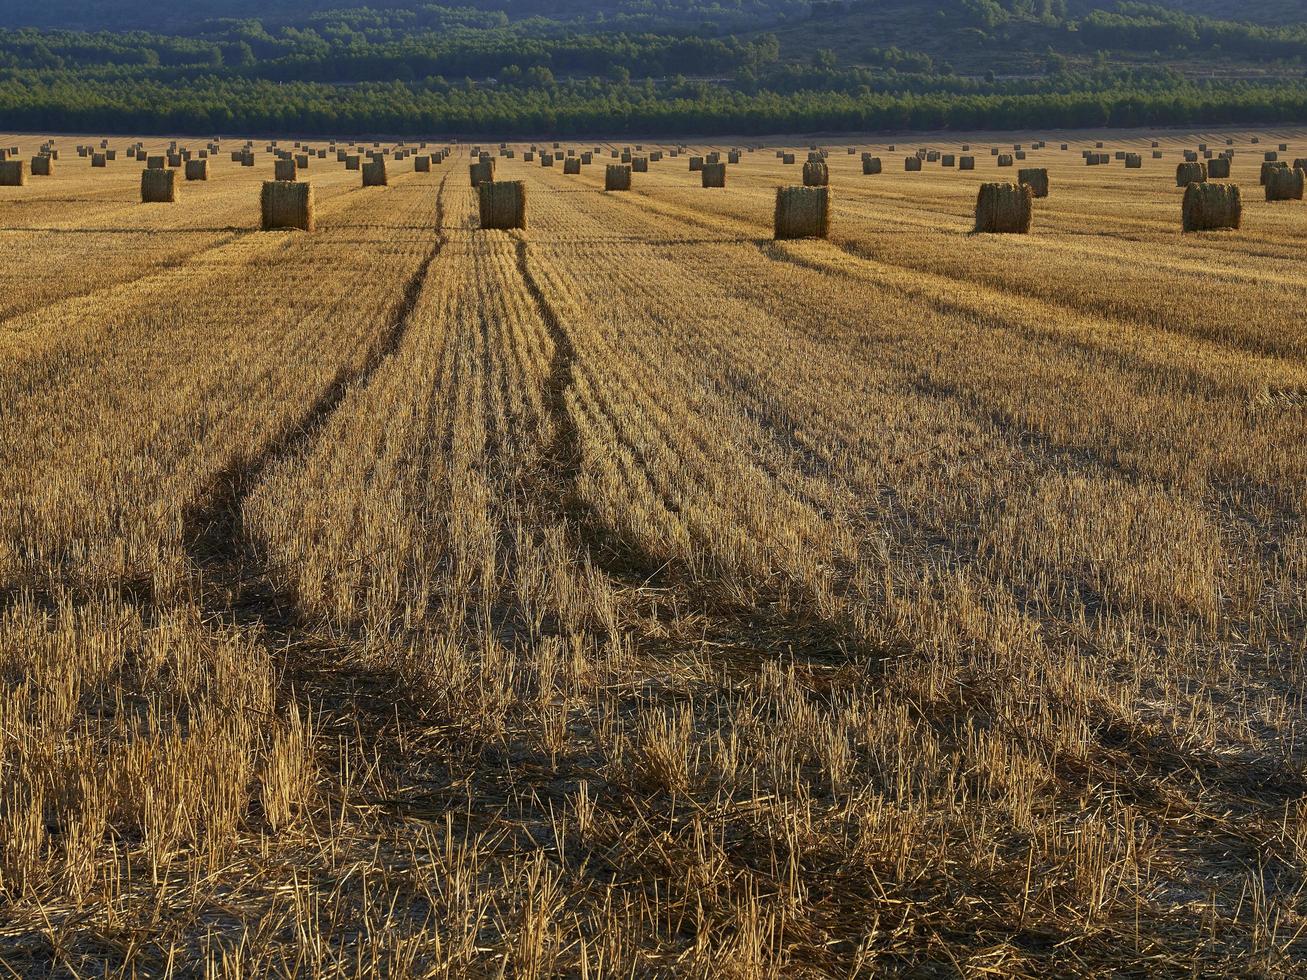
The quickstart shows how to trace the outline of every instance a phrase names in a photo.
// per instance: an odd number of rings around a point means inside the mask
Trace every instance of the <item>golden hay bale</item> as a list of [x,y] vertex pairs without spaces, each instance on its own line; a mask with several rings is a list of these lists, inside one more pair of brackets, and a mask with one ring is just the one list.
[[1034,198],[1045,198],[1049,196],[1049,181],[1047,169],[1043,168],[1023,168],[1018,171],[1018,183],[1030,188]]
[[974,171],[976,168],[976,159],[974,155],[964,155],[959,158],[959,164],[958,169],[962,171]]
[[1274,162],[1278,161],[1278,153],[1275,151],[1269,151],[1264,153],[1264,162]]
[[922,170],[922,160],[918,157],[914,155],[905,158],[904,166],[905,172],[918,172]]
[[1183,153],[1183,158],[1185,162],[1198,162],[1198,154],[1196,151],[1186,150]]
[[291,159],[278,159],[274,161],[274,179],[278,181],[297,181],[297,165],[295,161]]
[[581,164],[587,166],[592,165],[593,161],[593,153],[589,151],[584,151],[580,156]]
[[793,165],[796,161],[795,153],[782,153],[781,155],[782,163],[786,165]]
[[1014,166],[1014,157],[1010,154],[999,154],[997,161],[997,166],[1002,167],[1010,167]]
[[348,171],[359,171],[361,168],[361,156],[352,154],[347,156],[345,162],[345,169]]
[[535,162],[535,152],[529,150],[523,152],[523,161],[528,163]]
[[629,165],[617,164],[607,164],[605,174],[605,191],[629,191],[631,187],[631,169]]
[[187,181],[207,181],[208,177],[208,158],[194,159],[186,161],[184,169],[184,176]]
[[471,187],[477,187],[481,184],[493,181],[495,170],[493,159],[485,159],[469,164],[469,174]]
[[527,225],[526,213],[527,193],[525,181],[490,181],[481,183],[478,187],[478,197],[480,224],[483,229],[525,229]]
[[1140,154],[1136,153],[1127,153],[1124,158],[1125,167],[1128,169],[1142,169],[1142,158]]
[[1153,150],[1152,153],[1152,159],[1162,159],[1164,155],[1162,150]]
[[691,156],[689,159],[689,171],[694,172],[701,171],[704,164],[704,160],[702,156]]
[[261,198],[262,230],[295,229],[310,232],[315,230],[314,198],[312,185],[306,182],[265,181],[262,186]]
[[1260,181],[1261,186],[1265,186],[1269,178],[1269,176],[1273,171],[1286,168],[1287,164],[1281,161],[1263,162],[1261,166]]
[[1182,204],[1182,226],[1184,232],[1196,232],[1214,230],[1238,230],[1241,225],[1242,210],[1240,189],[1238,185],[1194,182],[1187,186]]
[[648,155],[648,160],[651,162],[658,162],[662,160],[664,153],[660,150],[653,150]]
[[177,171],[165,169],[149,169],[142,171],[141,188],[141,203],[175,203],[178,198],[178,190]]
[[362,170],[362,187],[377,186],[388,186],[388,176],[386,159],[380,158],[363,165]]
[[1265,189],[1265,198],[1267,202],[1278,201],[1303,200],[1304,195],[1304,171],[1300,169],[1290,169],[1286,166],[1274,170],[1268,173]]
[[883,169],[881,158],[865,156],[862,160],[862,171],[864,175],[872,175],[881,174]]
[[829,185],[829,172],[827,164],[819,160],[815,161],[810,160],[803,165],[802,177],[804,186],[811,187],[823,187]]
[[91,153],[91,166],[94,168],[107,168],[107,156],[103,153]]
[[0,186],[26,186],[26,165],[24,161],[7,159],[0,162]]
[[147,156],[146,169],[153,170],[163,170],[166,166],[166,158],[163,156]]
[[774,238],[778,240],[808,238],[827,238],[830,225],[831,197],[830,187],[797,187],[777,187],[774,215]]
[[554,167],[555,157],[554,153],[542,152],[540,156],[540,164],[542,168],[550,168]]
[[54,176],[54,161],[52,157],[46,154],[40,154],[32,158],[30,166],[32,176]]
[[117,151],[112,149],[108,149],[104,151],[104,155],[107,161],[112,162],[117,160]]
[[726,184],[726,170],[727,164],[720,162],[705,162],[701,172],[701,180],[703,188],[724,188]]
[[427,173],[431,172],[431,159],[430,155],[418,155],[414,157],[414,172]]
[[642,173],[647,173],[649,170],[649,162],[647,157],[639,156],[633,156],[630,162],[633,172]]
[[581,158],[573,157],[565,158],[563,172],[568,175],[580,174],[581,170]]
[[957,159],[955,154],[941,154],[940,159],[941,166],[945,168],[955,168],[956,166]]
[[[230,156],[231,162],[242,162],[244,155],[244,151],[231,151]],[[133,152],[128,155],[136,156],[137,155]]]
[[1204,183],[1208,178],[1208,172],[1206,164],[1202,162],[1186,162],[1178,165],[1176,175],[1176,187],[1186,187],[1192,183]]
[[1030,231],[1033,217],[1033,191],[1028,185],[1017,183],[984,183],[979,189],[975,211],[975,233],[1006,233],[1025,234]]
[[740,152],[736,150],[728,151],[728,163],[733,164],[737,164],[740,162],[741,156]]
[[1229,159],[1224,157],[1215,157],[1208,162],[1208,173],[1209,179],[1229,179],[1231,171],[1231,164]]

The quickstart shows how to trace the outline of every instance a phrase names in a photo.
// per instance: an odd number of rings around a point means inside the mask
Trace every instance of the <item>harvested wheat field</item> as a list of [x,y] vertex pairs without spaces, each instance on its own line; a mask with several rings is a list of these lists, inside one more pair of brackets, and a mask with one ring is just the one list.
[[[830,201],[823,237],[775,241],[776,188],[801,185],[811,143],[641,144],[629,193],[604,192],[606,165],[627,143],[485,144],[497,181],[521,181],[515,230],[482,230],[472,145],[267,141],[152,141],[97,168],[76,149],[101,139],[54,137],[59,166],[0,193],[0,968],[14,976],[872,977],[1288,975],[1307,964],[1307,213],[1301,200],[1262,201],[1262,150],[1307,158],[1307,132],[1199,134],[1048,133],[826,142]],[[1182,233],[1182,153],[1232,140],[1239,229]],[[974,234],[979,185],[1014,178],[989,151],[1014,145],[1050,182],[1023,234]],[[311,158],[311,231],[261,231],[260,198],[279,152]],[[144,158],[208,148],[208,174],[165,205],[140,203]],[[739,150],[723,188],[706,189],[684,159]],[[388,186],[367,186],[346,158],[385,159]],[[585,152],[579,174],[535,161]],[[0,135],[29,160],[45,139]],[[865,175],[861,153],[895,163]],[[951,167],[966,142],[976,170]]]

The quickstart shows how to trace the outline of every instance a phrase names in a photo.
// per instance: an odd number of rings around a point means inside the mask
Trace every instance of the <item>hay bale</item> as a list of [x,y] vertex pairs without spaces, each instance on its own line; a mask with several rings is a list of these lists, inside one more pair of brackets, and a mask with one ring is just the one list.
[[581,158],[572,157],[565,159],[563,171],[565,175],[578,175],[581,171]]
[[1023,168],[1018,171],[1018,183],[1030,188],[1033,197],[1039,199],[1049,197],[1049,181],[1047,169],[1043,168]]
[[362,187],[377,186],[388,186],[388,176],[386,160],[383,158],[374,160],[362,166]]
[[431,159],[430,155],[419,155],[414,157],[414,172],[427,173],[431,172]]
[[629,165],[617,164],[607,164],[605,174],[605,191],[629,191],[631,187],[631,169]]
[[1233,184],[1200,183],[1196,182],[1188,185],[1185,192],[1182,208],[1182,224],[1184,233],[1216,230],[1236,230],[1240,228],[1242,212],[1240,188]]
[[1208,180],[1208,172],[1206,164],[1202,162],[1186,162],[1178,165],[1176,173],[1176,187],[1186,187],[1192,183],[1202,183]]
[[53,158],[45,154],[39,154],[31,159],[30,169],[33,176],[54,176],[54,162]]
[[297,165],[295,161],[291,159],[278,159],[274,161],[274,180],[281,181],[297,181]]
[[481,184],[493,181],[495,171],[493,159],[478,160],[469,165],[469,176],[471,186],[475,188]]
[[[244,155],[244,151],[232,151],[230,154],[230,158],[231,162],[242,162]],[[128,154],[131,156],[136,156],[134,151]]]
[[1261,167],[1260,180],[1260,185],[1265,186],[1271,173],[1276,170],[1286,168],[1287,165],[1281,161],[1263,162]]
[[864,156],[862,160],[862,171],[864,175],[874,175],[881,174],[883,169],[881,159],[877,157]]
[[580,161],[583,166],[588,166],[593,164],[593,153],[589,151],[584,151],[580,157]]
[[352,154],[347,156],[345,162],[345,169],[348,171],[359,171],[361,168],[361,157],[358,155]]
[[726,164],[721,162],[706,162],[702,168],[701,177],[702,188],[724,188],[726,184]]
[[823,162],[810,160],[803,165],[802,177],[804,187],[823,187],[829,185],[829,173],[827,164]]
[[1278,162],[1278,153],[1274,151],[1270,151],[1265,153],[1264,154],[1264,162]]
[[187,181],[207,181],[208,177],[208,158],[194,159],[186,161],[184,169],[184,176]]
[[703,157],[699,156],[691,156],[689,159],[689,171],[693,172],[702,171],[704,163]]
[[796,161],[795,153],[782,153],[782,163],[786,165],[793,165]]
[[940,159],[940,165],[945,168],[952,168],[956,167],[956,154],[941,154]]
[[974,171],[976,167],[976,160],[974,155],[965,155],[960,157],[959,162],[959,171]]
[[905,172],[918,172],[922,170],[922,160],[918,157],[914,155],[905,158],[904,165]]
[[1127,169],[1142,169],[1142,156],[1137,153],[1127,153],[1124,158],[1124,164]]
[[545,152],[540,153],[540,164],[542,168],[550,168],[554,167],[555,157],[554,153]]
[[1230,159],[1224,157],[1216,157],[1208,162],[1208,173],[1209,179],[1227,179],[1230,177],[1231,169]]
[[829,234],[831,202],[831,193],[829,187],[799,187],[777,187],[774,215],[774,238],[778,240],[809,238],[826,238]]
[[1307,158],[1298,158],[1294,160],[1293,165],[1294,169],[1300,169],[1307,170]]
[[1028,185],[1017,183],[984,183],[979,189],[975,212],[975,233],[1006,233],[1025,234],[1030,231],[1033,215],[1033,191]]
[[[728,151],[728,162],[731,164],[739,164],[741,157],[740,151]],[[852,147],[849,152],[853,152]]]
[[1152,153],[1152,159],[1162,159],[1164,155],[1162,150],[1153,150]]
[[1185,162],[1198,162],[1198,155],[1196,151],[1186,150],[1183,153],[1183,158]]
[[308,183],[277,181],[263,182],[261,195],[262,231],[289,229],[311,232],[315,230],[314,199],[312,185]]
[[117,160],[117,151],[112,149],[104,150],[104,155],[107,161],[112,162]]
[[163,170],[166,166],[166,158],[163,156],[147,156],[146,169],[153,170]]
[[91,153],[91,166],[94,168],[107,168],[107,158],[104,153],[97,153]]
[[251,168],[255,166],[255,157],[252,151],[246,150],[243,155],[241,161],[242,167]]
[[1291,169],[1286,166],[1274,170],[1269,173],[1265,188],[1265,199],[1269,202],[1279,201],[1302,200],[1304,195],[1304,171],[1300,169]]
[[141,188],[141,203],[175,203],[178,198],[178,190],[177,171],[168,169],[147,169],[142,171]]
[[633,156],[630,162],[633,172],[643,173],[647,173],[649,169],[649,162],[647,157],[639,156]]
[[1010,154],[999,154],[997,161],[997,165],[1000,167],[1010,167],[1014,166],[1014,157]]
[[527,225],[526,213],[527,193],[525,181],[491,181],[481,183],[478,187],[478,197],[480,224],[483,229],[525,229]]
[[24,161],[7,159],[0,162],[0,186],[16,186],[20,187],[26,185],[26,165]]

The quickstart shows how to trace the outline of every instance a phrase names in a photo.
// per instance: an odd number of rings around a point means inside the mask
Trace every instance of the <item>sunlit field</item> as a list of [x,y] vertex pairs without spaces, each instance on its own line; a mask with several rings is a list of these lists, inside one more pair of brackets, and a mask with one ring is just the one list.
[[[260,231],[259,195],[275,157],[257,140],[252,168],[230,160],[245,140],[222,139],[205,181],[180,181],[175,204],[140,204],[141,162],[123,153],[100,169],[76,151],[101,137],[55,137],[55,172],[0,191],[0,970],[18,976],[869,977],[873,976],[1286,975],[1307,960],[1307,271],[1307,204],[1262,199],[1263,156],[1307,157],[1307,132],[1147,134],[1045,133],[757,144],[562,143],[552,168],[488,142],[498,179],[527,182],[526,229],[481,230],[470,144],[386,145],[389,186],[365,188],[325,139],[298,179],[313,184],[317,231]],[[1244,205],[1239,231],[1181,234],[1183,150],[1227,150]],[[832,204],[828,239],[773,241],[775,188],[797,183],[811,148],[826,149]],[[972,235],[978,185],[1047,167],[1050,185],[1027,235]],[[604,192],[605,166],[623,149],[664,154],[624,192]],[[723,188],[704,188],[688,158],[740,148]],[[977,169],[904,166],[919,147],[959,156],[967,142]],[[0,136],[28,165],[45,138]],[[990,149],[1020,142],[1027,159],[1001,168]],[[595,154],[577,175],[562,172],[568,149]],[[450,147],[427,173],[413,159]]]

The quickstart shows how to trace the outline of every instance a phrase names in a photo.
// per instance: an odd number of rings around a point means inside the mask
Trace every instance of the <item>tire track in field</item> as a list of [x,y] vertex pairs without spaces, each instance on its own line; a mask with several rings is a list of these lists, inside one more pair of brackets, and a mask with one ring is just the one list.
[[287,627],[293,618],[290,604],[282,602],[264,558],[243,531],[242,511],[246,500],[274,465],[313,443],[352,387],[365,384],[401,345],[430,268],[446,244],[444,198],[447,174],[439,185],[436,202],[435,241],[405,284],[386,326],[368,350],[359,366],[342,366],[309,407],[254,454],[237,457],[215,477],[197,505],[183,516],[183,542],[186,553],[199,572],[199,591],[202,608],[209,617],[233,619],[237,624]]

